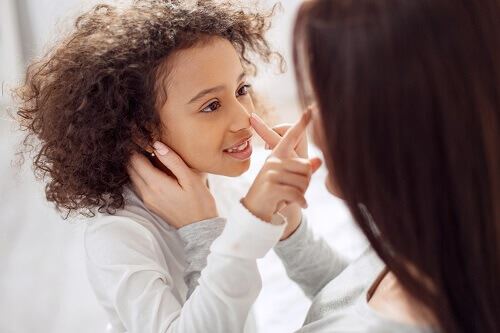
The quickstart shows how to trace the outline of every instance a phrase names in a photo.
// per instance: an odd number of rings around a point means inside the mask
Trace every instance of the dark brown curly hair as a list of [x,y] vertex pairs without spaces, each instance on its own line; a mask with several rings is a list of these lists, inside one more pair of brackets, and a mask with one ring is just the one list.
[[252,61],[252,55],[258,55],[266,64],[276,59],[283,67],[283,58],[271,49],[264,35],[270,27],[270,20],[277,7],[265,11],[253,10],[227,2],[204,0],[191,2],[171,0],[141,0],[124,7],[100,4],[77,18],[72,32],[44,57],[32,63],[28,68],[24,84],[15,91],[20,104],[17,113],[22,129],[26,131],[22,152],[34,153],[34,171],[38,178],[48,180],[45,189],[47,200],[55,203],[56,208],[68,217],[72,212],[94,217],[95,210],[112,214],[124,205],[123,188],[129,181],[126,166],[132,151],[137,149],[136,142],[148,142],[160,132],[161,124],[155,107],[164,97],[156,83],[165,75],[162,64],[173,51],[193,46],[211,36],[222,37],[231,42],[239,53],[244,67],[252,74],[256,74],[256,68]]

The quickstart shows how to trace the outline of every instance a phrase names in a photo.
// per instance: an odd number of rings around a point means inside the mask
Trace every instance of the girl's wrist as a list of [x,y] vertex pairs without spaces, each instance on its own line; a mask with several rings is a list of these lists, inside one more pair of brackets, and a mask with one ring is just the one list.
[[281,210],[281,213],[286,219],[288,223],[280,240],[284,240],[288,238],[297,230],[301,223],[302,219],[302,209],[297,204],[293,204]]
[[258,218],[258,219],[268,223],[271,223],[272,217],[272,213],[271,215],[267,214],[264,214],[255,210],[251,204],[249,205],[248,201],[246,197],[243,197],[240,201],[243,206],[246,209],[253,215]]

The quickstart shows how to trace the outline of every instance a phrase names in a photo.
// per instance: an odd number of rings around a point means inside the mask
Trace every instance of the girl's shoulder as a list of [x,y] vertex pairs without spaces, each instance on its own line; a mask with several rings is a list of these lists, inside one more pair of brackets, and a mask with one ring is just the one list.
[[131,258],[140,256],[144,259],[148,258],[152,260],[162,262],[171,261],[175,258],[182,257],[182,245],[179,240],[176,231],[160,218],[148,210],[137,196],[127,188],[124,193],[125,201],[125,206],[113,214],[102,213],[93,218],[87,220],[83,238],[86,255],[88,260],[99,261],[107,260],[103,264],[112,264],[127,261]]
[[131,235],[133,240],[137,237],[143,238],[147,238],[151,241],[159,234],[166,233],[174,231],[167,223],[148,210],[138,196],[130,189],[126,187],[123,194],[124,194],[125,203],[124,207],[111,214],[107,213],[100,213],[96,216],[87,220],[85,235],[85,239],[93,238],[99,238],[103,237],[109,239],[129,238]]
[[149,237],[153,235],[153,232],[149,226],[152,223],[146,218],[136,214],[129,214],[125,215],[121,214],[99,214],[99,215],[88,220],[86,222],[84,234],[84,239],[90,239],[95,240],[99,238],[106,238],[107,240],[127,238],[132,235],[143,237]]
[[119,262],[133,253],[138,253],[150,257],[157,257],[161,251],[153,229],[148,227],[149,221],[143,217],[139,216],[107,215],[108,214],[95,217],[88,221],[84,231],[83,240],[84,249],[88,259],[103,264],[111,264]]

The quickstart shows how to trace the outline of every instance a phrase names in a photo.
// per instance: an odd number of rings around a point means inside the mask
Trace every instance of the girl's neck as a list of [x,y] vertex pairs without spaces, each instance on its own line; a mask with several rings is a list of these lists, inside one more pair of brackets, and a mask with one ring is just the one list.
[[209,189],[210,188],[208,178],[208,173],[198,172],[196,172],[206,185]]

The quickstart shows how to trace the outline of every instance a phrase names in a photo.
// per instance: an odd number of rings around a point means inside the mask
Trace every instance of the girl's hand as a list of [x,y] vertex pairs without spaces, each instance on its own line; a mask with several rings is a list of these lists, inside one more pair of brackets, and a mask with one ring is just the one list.
[[[279,142],[286,133],[294,124],[282,124],[275,126],[271,128],[257,115],[253,114],[251,121],[252,126],[256,132],[265,141],[265,150],[272,150]],[[306,135],[302,135],[295,149],[297,157],[308,159],[308,141]]]
[[132,154],[128,170],[133,186],[139,196],[143,201],[146,207],[158,215],[169,224],[177,229],[192,223],[204,220],[218,216],[215,201],[207,186],[205,181],[202,177],[191,170],[175,152],[162,143],[156,142],[154,146],[156,156],[174,175],[177,179],[154,167],[146,157],[138,153]]
[[[302,116],[298,123],[290,128],[283,137],[265,125],[260,118],[252,116],[251,123],[256,131],[274,151],[268,158],[242,202],[254,215],[265,221],[270,221],[273,214],[279,211],[288,205],[296,203],[301,207],[305,208],[307,204],[304,198],[304,194],[307,189],[312,173],[317,170],[322,161],[316,158],[311,160],[298,157],[296,151],[304,135],[304,131],[311,118],[311,113],[309,109]],[[289,225],[285,231],[285,238],[296,229],[300,221],[300,216],[298,221],[289,221]],[[305,146],[307,155],[307,142]]]
[[[272,149],[280,142],[282,138],[288,131],[293,125],[289,124],[282,124],[271,128],[257,115],[253,113],[250,121],[252,126],[259,136],[264,140],[266,149]],[[308,143],[306,135],[302,135],[299,140],[295,147],[294,151],[296,155],[301,158],[308,158]],[[312,114],[314,112],[318,112],[316,104],[312,104],[306,111]]]

